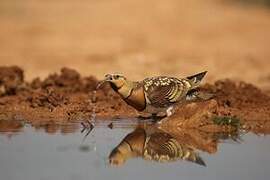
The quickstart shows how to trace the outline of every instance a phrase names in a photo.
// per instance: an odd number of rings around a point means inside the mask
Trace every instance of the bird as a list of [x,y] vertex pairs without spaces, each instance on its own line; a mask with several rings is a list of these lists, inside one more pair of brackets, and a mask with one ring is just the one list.
[[146,78],[141,81],[133,81],[129,80],[124,76],[120,74],[106,74],[105,79],[100,82],[97,86],[98,89],[106,82],[108,82],[113,90],[118,93],[121,97],[126,103],[134,108],[138,111],[148,113],[153,117],[155,117],[159,115],[164,116],[172,116],[175,105],[196,100],[206,100],[211,98],[213,96],[210,94],[204,94],[199,92],[198,88],[201,81],[204,77],[208,71],[205,71],[200,73],[190,76],[183,78],[179,78],[167,76],[160,76],[150,77]]
[[111,152],[109,156],[109,161],[110,165],[119,166],[124,164],[128,159],[141,157],[145,160],[150,161],[154,161],[158,162],[165,163],[181,160],[189,161],[195,163],[199,165],[206,166],[205,162],[203,160],[195,150],[195,149],[189,146],[183,142],[181,142],[169,134],[159,129],[155,128],[149,130],[141,127],[137,127],[134,131],[127,135]]

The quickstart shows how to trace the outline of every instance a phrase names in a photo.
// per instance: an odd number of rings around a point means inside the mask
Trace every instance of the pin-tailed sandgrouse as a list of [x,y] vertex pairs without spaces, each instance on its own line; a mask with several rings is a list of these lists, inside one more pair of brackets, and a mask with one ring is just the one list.
[[114,91],[116,91],[126,102],[128,104],[136,109],[136,110],[145,112],[150,113],[154,116],[161,113],[169,116],[172,114],[173,106],[180,103],[185,102],[192,100],[199,99],[206,99],[210,98],[208,95],[205,97],[201,95],[197,89],[201,81],[207,72],[205,71],[192,76],[189,76],[185,78],[179,78],[164,76],[160,76],[147,78],[142,81],[135,82],[129,80],[125,77],[121,75],[117,74],[109,74],[105,75],[105,79],[99,84],[99,86],[105,82],[109,82]]

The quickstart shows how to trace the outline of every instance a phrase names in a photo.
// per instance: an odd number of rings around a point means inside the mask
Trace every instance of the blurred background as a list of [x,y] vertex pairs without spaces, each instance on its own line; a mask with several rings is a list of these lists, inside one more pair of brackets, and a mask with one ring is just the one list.
[[83,75],[94,75],[101,79],[105,73],[120,72],[132,79],[141,79],[147,76],[160,75],[171,75],[179,77],[196,73],[200,71],[208,70],[207,82],[212,82],[218,79],[229,78],[253,83],[262,88],[270,89],[270,5],[269,0],[150,0],[75,0],[0,0],[0,65],[18,65],[25,69],[26,79],[30,80],[37,76],[43,78],[50,73],[59,71],[62,66],[74,68]]

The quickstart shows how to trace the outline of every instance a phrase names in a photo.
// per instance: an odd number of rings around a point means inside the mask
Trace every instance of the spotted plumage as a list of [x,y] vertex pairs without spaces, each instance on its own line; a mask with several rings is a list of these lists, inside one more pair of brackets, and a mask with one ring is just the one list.
[[149,105],[150,104],[155,107],[160,108],[168,107],[172,104],[184,99],[185,98],[188,91],[191,86],[191,83],[185,79],[179,79],[171,77],[167,77],[163,76],[165,77],[158,77],[148,78],[144,80],[143,81],[145,94]]
[[149,113],[153,115],[161,114],[165,114],[169,117],[172,113],[173,107],[176,103],[177,104],[198,98],[205,98],[198,96],[198,92],[197,89],[201,80],[202,80],[206,73],[206,71],[201,73],[191,76],[184,78],[179,78],[164,76],[160,76],[147,78],[141,81],[135,82],[127,80],[124,76],[116,74],[109,74],[105,76],[105,80],[100,83],[109,82],[111,86],[128,104],[134,108],[139,111],[143,111]]

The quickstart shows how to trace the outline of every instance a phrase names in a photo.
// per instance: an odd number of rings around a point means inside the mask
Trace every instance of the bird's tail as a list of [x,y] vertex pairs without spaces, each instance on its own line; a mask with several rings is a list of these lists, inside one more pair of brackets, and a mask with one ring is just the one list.
[[206,166],[206,164],[202,158],[197,154],[196,154],[193,159],[189,159],[189,161],[195,162],[197,164],[202,166]]
[[198,87],[201,81],[204,77],[206,75],[207,71],[205,71],[191,76],[186,77],[186,80],[187,78],[190,82],[192,86],[192,89],[194,89]]

